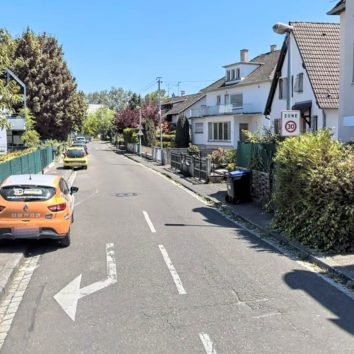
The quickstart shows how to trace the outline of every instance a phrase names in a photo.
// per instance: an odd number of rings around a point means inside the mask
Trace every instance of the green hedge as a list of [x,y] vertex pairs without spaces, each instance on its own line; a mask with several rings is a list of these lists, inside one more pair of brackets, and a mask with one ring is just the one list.
[[315,133],[307,133],[297,137],[288,138],[283,142],[279,143],[274,161],[275,190],[273,194],[273,202],[275,210],[275,215],[273,221],[274,226],[289,236],[296,239],[304,244],[317,249],[343,251],[353,248],[354,242],[354,152],[337,141],[332,141],[329,130],[323,130]]

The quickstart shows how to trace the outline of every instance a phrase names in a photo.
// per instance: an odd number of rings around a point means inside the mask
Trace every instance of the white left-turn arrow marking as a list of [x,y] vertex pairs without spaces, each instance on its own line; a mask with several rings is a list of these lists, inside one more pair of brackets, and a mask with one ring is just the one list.
[[54,298],[73,321],[75,321],[76,312],[78,300],[86,296],[103,289],[117,282],[117,274],[114,247],[114,243],[107,243],[106,246],[107,274],[107,278],[103,280],[96,282],[85,287],[80,289],[82,274],[79,275],[66,286],[55,295]]

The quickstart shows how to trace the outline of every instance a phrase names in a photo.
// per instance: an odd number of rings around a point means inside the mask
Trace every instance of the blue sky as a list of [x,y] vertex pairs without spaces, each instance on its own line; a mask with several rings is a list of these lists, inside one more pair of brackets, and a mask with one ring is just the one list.
[[327,22],[339,22],[338,16],[327,16],[326,12],[332,8],[338,0],[258,0],[254,1],[226,0],[162,0],[30,0],[1,0],[2,24],[13,36],[19,36],[28,25],[36,32],[46,32],[56,37],[63,47],[66,60],[71,71],[77,80],[79,88],[85,92],[107,89],[114,86],[137,92],[143,95],[156,89],[155,77],[161,76],[163,81],[162,87],[177,94],[179,81],[179,89],[191,93],[196,92],[224,74],[222,66],[239,60],[240,49],[248,48],[250,58],[269,51],[270,45],[275,43],[280,48],[284,37],[272,32],[272,25],[277,22],[300,21]]

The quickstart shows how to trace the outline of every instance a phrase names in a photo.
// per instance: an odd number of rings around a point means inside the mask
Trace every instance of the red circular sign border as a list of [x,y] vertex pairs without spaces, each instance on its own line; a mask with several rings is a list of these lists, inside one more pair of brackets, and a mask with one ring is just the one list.
[[[297,123],[295,121],[291,120],[290,120],[286,122],[285,125],[285,130],[289,133],[294,133],[296,131],[297,127]],[[289,130],[288,131],[287,126],[289,123],[293,123],[295,125],[295,129],[293,130]]]

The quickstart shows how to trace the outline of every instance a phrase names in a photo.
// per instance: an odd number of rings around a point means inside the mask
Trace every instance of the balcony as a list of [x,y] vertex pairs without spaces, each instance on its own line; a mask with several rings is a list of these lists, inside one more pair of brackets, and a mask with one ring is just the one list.
[[25,130],[25,118],[20,116],[11,116],[7,118],[11,126],[10,130]]
[[193,109],[188,112],[188,118],[194,118],[210,116],[228,115],[243,114],[249,114],[262,113],[256,110],[253,104],[244,103],[242,107],[235,107],[231,104],[225,105],[218,105],[214,106],[202,107],[197,109]]

